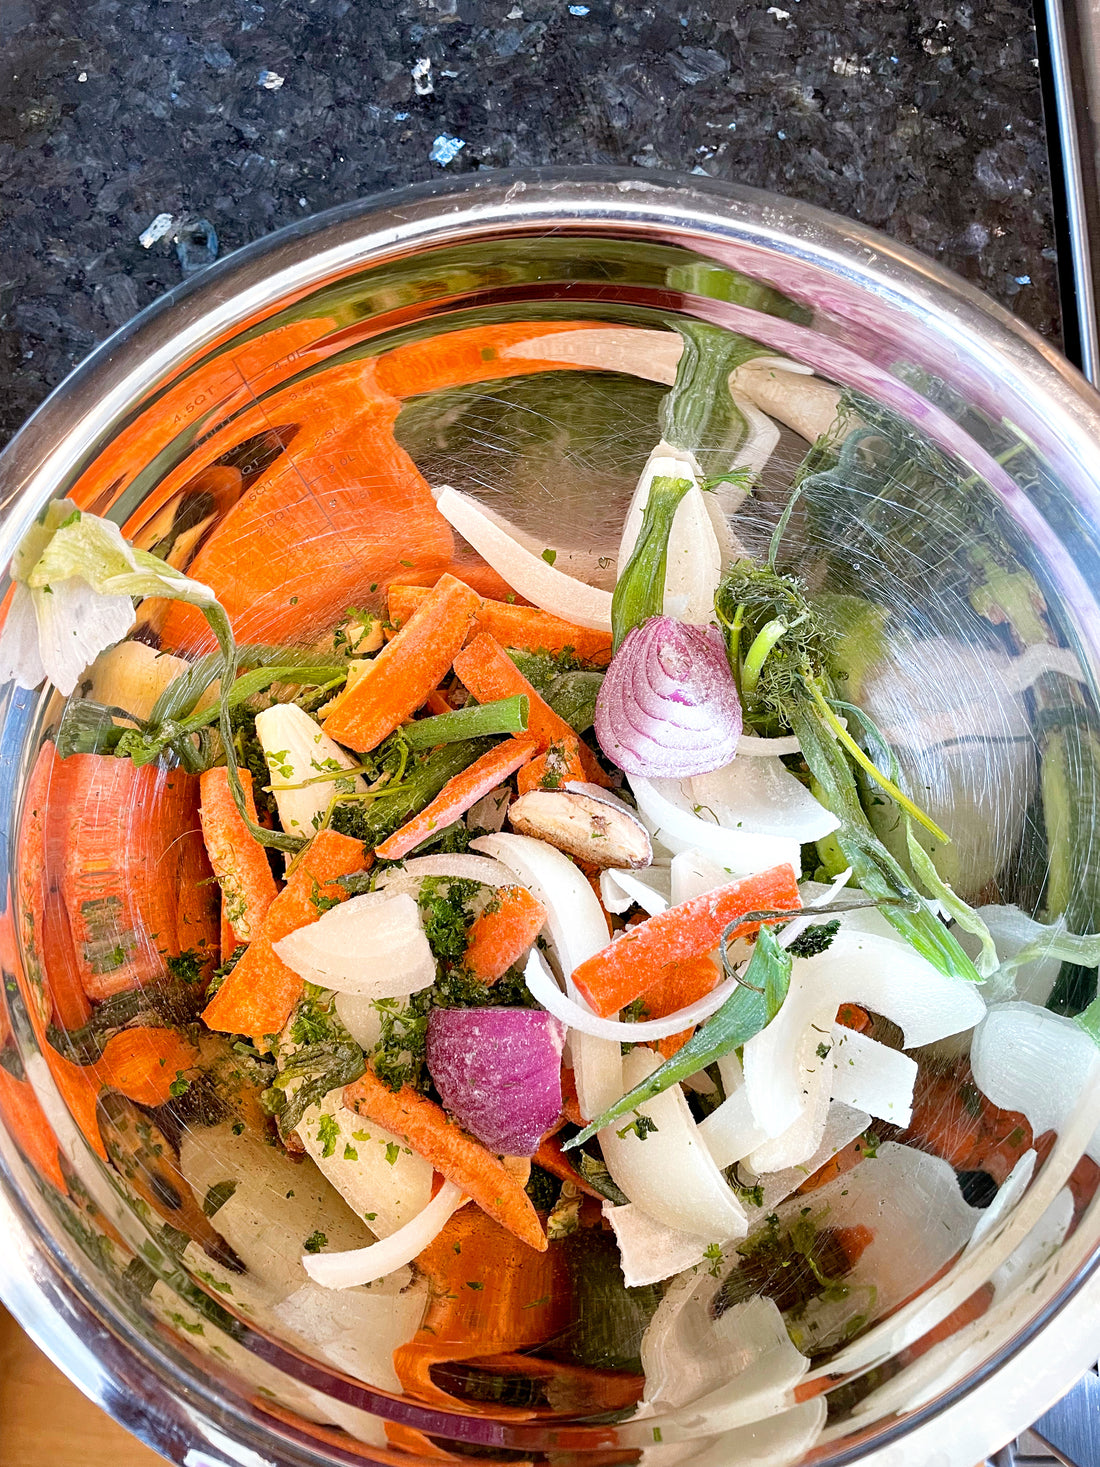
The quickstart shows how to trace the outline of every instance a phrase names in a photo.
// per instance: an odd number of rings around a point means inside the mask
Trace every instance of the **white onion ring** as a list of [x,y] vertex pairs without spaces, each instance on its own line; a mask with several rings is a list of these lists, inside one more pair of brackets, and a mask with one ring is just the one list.
[[735,755],[742,725],[741,707],[719,633],[659,615],[630,631],[607,671],[595,705],[595,730],[603,752],[630,776],[678,778],[709,772],[728,764]]
[[405,862],[403,869],[393,868],[380,873],[377,883],[379,890],[405,883],[418,885],[423,878],[436,878],[476,881],[484,885],[496,887],[515,884],[515,877],[507,867],[492,858],[464,853],[455,853],[414,858]]
[[632,1023],[603,1018],[582,1007],[561,991],[537,949],[532,949],[524,973],[526,984],[533,997],[550,1013],[574,1030],[597,1037],[622,1042],[638,1042],[665,1038],[701,1023],[717,1011],[738,985],[736,978],[721,982],[710,994],[663,1018]]
[[447,1181],[423,1210],[403,1226],[386,1238],[362,1248],[326,1254],[303,1254],[301,1261],[309,1277],[324,1288],[340,1290],[366,1284],[382,1278],[415,1259],[440,1233],[453,1213],[469,1200],[454,1183]]
[[563,573],[525,547],[491,518],[476,500],[444,485],[436,494],[436,506],[440,514],[458,531],[492,568],[505,577],[514,590],[548,613],[590,630],[611,631],[611,593],[589,585]]

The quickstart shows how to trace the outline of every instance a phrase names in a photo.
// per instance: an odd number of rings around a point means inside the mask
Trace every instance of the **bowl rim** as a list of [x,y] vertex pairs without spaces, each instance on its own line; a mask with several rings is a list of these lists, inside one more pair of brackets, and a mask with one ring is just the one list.
[[[1077,468],[1071,487],[1082,506],[1100,523],[1100,486],[1085,470],[1086,454],[1100,446],[1100,398],[1073,366],[1031,328],[942,266],[861,223],[769,192],[690,175],[633,169],[557,168],[480,173],[383,191],[298,220],[237,250],[169,291],[105,340],[49,395],[0,455],[0,566],[4,566],[34,515],[71,469],[87,460],[149,383],[187,362],[229,322],[288,300],[288,293],[304,295],[335,271],[360,268],[391,254],[460,243],[464,237],[565,232],[593,234],[645,229],[665,243],[715,238],[762,246],[835,275],[883,300],[891,310],[949,327],[958,339],[974,341],[1006,381],[1026,385]],[[67,1276],[60,1258],[44,1245],[24,1196],[0,1155],[0,1230],[16,1242],[0,1258],[0,1295],[29,1334],[83,1391],[142,1439],[181,1463],[201,1431],[204,1444],[226,1451],[225,1424],[263,1455],[277,1446],[295,1466],[315,1460],[304,1436],[299,1450],[292,1430],[238,1396],[210,1412],[199,1369],[179,1364],[97,1308],[82,1282]],[[1042,1311],[1014,1334],[999,1354],[937,1398],[874,1433],[874,1440],[828,1453],[830,1467],[857,1460],[903,1438],[965,1397],[1016,1357],[1075,1297],[1100,1267],[1100,1246]],[[134,1422],[134,1400],[156,1404]]]

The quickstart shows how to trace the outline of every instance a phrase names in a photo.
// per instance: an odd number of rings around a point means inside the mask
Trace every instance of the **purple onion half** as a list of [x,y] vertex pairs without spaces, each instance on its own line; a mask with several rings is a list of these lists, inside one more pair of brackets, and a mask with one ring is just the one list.
[[630,631],[610,665],[596,702],[595,729],[602,751],[626,773],[647,777],[681,778],[718,769],[733,760],[742,728],[742,710],[720,634],[714,628],[700,628],[659,615]]

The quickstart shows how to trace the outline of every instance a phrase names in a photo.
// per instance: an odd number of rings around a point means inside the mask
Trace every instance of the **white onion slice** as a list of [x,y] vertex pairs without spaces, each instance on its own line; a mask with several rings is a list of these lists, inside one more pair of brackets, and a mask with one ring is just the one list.
[[445,878],[476,881],[484,885],[498,887],[514,883],[514,875],[501,863],[484,856],[456,853],[413,858],[405,862],[403,866],[385,870],[379,874],[377,883],[379,890],[410,883],[418,885],[424,878]]
[[374,1048],[381,1036],[381,1014],[377,1006],[377,1001],[368,996],[342,993],[335,996],[334,1007],[337,1015],[356,1043],[368,1053]]
[[[828,1030],[824,1043],[817,1028],[809,1025],[803,1033],[798,1060],[798,1085],[801,1093],[799,1111],[793,1120],[780,1132],[770,1135],[748,1157],[748,1166],[756,1173],[774,1172],[802,1165],[821,1147],[834,1079],[834,1046],[828,1042]],[[753,1114],[759,1125],[758,1098],[751,1087],[746,1085]],[[764,1125],[762,1129],[769,1132],[770,1126]]]
[[[702,1142],[681,1087],[673,1086],[637,1108],[658,1127],[641,1140],[631,1131],[620,1137],[615,1121],[598,1134],[604,1159],[612,1178],[632,1202],[654,1220],[674,1230],[697,1234],[706,1241],[723,1242],[744,1237],[747,1230],[746,1213]],[[623,1057],[623,1080],[628,1089],[641,1082],[661,1064],[660,1055],[640,1046]]]
[[627,1287],[638,1287],[662,1281],[702,1262],[706,1254],[707,1242],[700,1236],[669,1228],[655,1221],[633,1203],[623,1206],[616,1206],[604,1201],[603,1216],[610,1223],[619,1247],[621,1268]]
[[[399,1138],[342,1105],[342,1088],[330,1092],[321,1103],[308,1107],[295,1131],[316,1166],[362,1220],[372,1214],[367,1225],[378,1238],[390,1235],[418,1215],[430,1200],[433,1170],[429,1161],[405,1147]],[[336,1131],[326,1130],[324,1142],[321,1136],[322,1118]]]
[[[619,915],[636,903],[650,916],[656,915],[668,909],[670,899],[651,884],[641,880],[635,872],[609,868],[601,871],[600,876],[601,899],[606,910]],[[649,867],[646,874],[652,876],[657,868]]]
[[972,1250],[985,1238],[995,1231],[1024,1195],[1034,1174],[1037,1162],[1037,1153],[1033,1148],[1022,1154],[997,1192],[991,1204],[983,1210],[981,1216],[975,1226],[967,1246],[968,1251]]
[[768,413],[812,443],[823,434],[830,431],[836,422],[841,394],[840,389],[812,375],[799,363],[774,358],[753,360],[740,366],[731,376],[731,389],[748,398],[759,408]]
[[931,1283],[964,1247],[982,1213],[963,1202],[953,1167],[942,1159],[897,1143],[882,1143],[874,1157],[865,1157],[857,1166],[805,1197],[794,1197],[778,1210],[781,1222],[798,1214],[805,1205],[830,1228],[869,1227],[874,1237],[844,1279],[848,1292],[844,1299],[819,1298],[809,1301],[793,1332],[796,1344],[801,1334],[823,1346],[844,1339],[856,1314],[878,1319]]
[[[731,467],[748,469],[754,480],[758,480],[779,443],[780,434],[773,421],[754,404],[747,396],[731,394],[735,405],[746,421],[748,431],[737,450]],[[730,485],[718,484],[715,492],[720,495],[724,489],[737,496],[729,507],[731,513],[745,496],[745,490],[739,493]]]
[[553,361],[625,374],[671,386],[675,381],[677,364],[683,349],[683,339],[677,332],[633,327],[594,327],[543,335],[536,335],[501,349],[501,358]]
[[[975,1033],[971,1049],[971,1063],[975,1084],[997,1107],[1024,1113],[1036,1138],[1051,1129],[1061,1134],[1081,1097],[1096,1083],[1100,1052],[1086,1033],[1071,1020],[1034,1005],[1018,1001],[992,1006]],[[1085,1150],[1092,1159],[1100,1162],[1100,1128],[1096,1130]]]
[[598,1016],[561,991],[537,949],[532,949],[524,971],[525,981],[530,992],[545,1009],[567,1025],[573,1035],[589,1035],[606,1041],[636,1043],[665,1038],[701,1023],[720,1008],[737,984],[735,979],[720,984],[708,995],[666,1017],[630,1023]]
[[755,834],[795,840],[805,843],[821,839],[838,828],[839,822],[780,761],[757,758],[743,760],[735,759],[720,768],[692,777],[687,781],[694,804],[711,813],[718,823],[728,829],[741,829]]
[[714,601],[722,575],[723,556],[703,492],[697,483],[684,496],[676,510],[669,535],[664,592],[662,607],[665,615],[694,626],[706,626],[714,620]]
[[611,593],[591,586],[559,571],[521,544],[497,524],[473,498],[446,486],[437,492],[436,505],[440,513],[467,541],[493,569],[506,578],[515,591],[545,611],[586,629],[611,631]]
[[679,781],[629,776],[629,783],[637,801],[639,812],[655,837],[673,854],[695,849],[704,852],[734,875],[756,874],[780,864],[790,864],[797,874],[801,866],[801,848],[798,839],[758,835],[744,830],[728,829],[692,809],[693,802],[684,792]]
[[830,1101],[820,1146],[813,1156],[803,1162],[782,1170],[761,1175],[758,1180],[762,1188],[761,1202],[747,1206],[751,1231],[830,1160],[864,1133],[871,1125],[871,1117],[865,1112],[855,1110],[840,1102]]
[[766,738],[754,735],[742,733],[738,745],[738,755],[754,757],[775,757],[792,755],[800,752],[801,748],[798,738],[793,735]]
[[435,960],[423,929],[418,904],[409,894],[374,892],[356,896],[322,914],[317,921],[296,930],[272,945],[278,957],[303,979],[334,990],[378,998],[408,997],[435,982]]
[[747,1156],[768,1139],[764,1130],[758,1126],[753,1117],[746,1088],[742,1082],[737,1088],[727,1092],[727,1098],[699,1123],[699,1133],[717,1166],[723,1169]]
[[841,1002],[859,1003],[901,1025],[907,1049],[974,1027],[986,1009],[976,985],[944,976],[903,941],[841,927],[826,951],[811,958],[795,958],[787,999],[771,1024],[748,1041],[744,1050],[745,1075],[755,1119],[775,1135],[793,1125],[803,1109],[800,1061],[804,1036],[811,1031],[818,1040],[827,1040]]
[[452,1214],[468,1201],[456,1185],[448,1181],[443,1184],[437,1194],[417,1216],[386,1238],[360,1249],[334,1253],[303,1254],[301,1262],[311,1279],[325,1288],[337,1290],[370,1283],[413,1261],[442,1231]]
[[502,829],[506,820],[512,792],[508,784],[503,784],[485,795],[472,806],[466,816],[466,822],[469,829],[495,833]]
[[[475,838],[472,847],[504,863],[545,907],[549,936],[568,987],[571,1017],[563,1020],[577,1031],[569,1039],[581,1113],[586,1120],[599,1114],[623,1094],[619,1038],[598,1037],[595,1031],[575,1022],[575,1018],[597,1025],[601,1023],[570,982],[574,969],[608,944],[607,920],[595,895],[582,873],[568,857],[544,841],[509,832]],[[565,998],[549,979],[556,995]]]
[[832,1098],[904,1129],[911,1122],[913,1095],[918,1066],[912,1058],[866,1035],[834,1023],[831,1032],[835,1070],[832,1086]]
[[616,570],[617,576],[621,576],[636,546],[642,527],[651,484],[656,477],[690,480],[693,485],[699,484],[700,475],[698,463],[692,453],[675,449],[663,438],[651,452],[640,475],[625,516],[620,543]]

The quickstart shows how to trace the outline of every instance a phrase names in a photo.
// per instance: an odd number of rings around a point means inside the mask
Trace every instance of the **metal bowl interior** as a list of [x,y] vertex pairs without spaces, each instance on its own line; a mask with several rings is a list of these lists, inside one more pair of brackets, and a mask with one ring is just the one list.
[[[428,487],[448,483],[474,494],[580,578],[611,587],[623,511],[658,429],[675,321],[705,321],[746,336],[862,400],[862,432],[909,434],[899,473],[871,487],[854,456],[818,466],[782,540],[782,557],[818,594],[867,596],[882,608],[873,704],[908,778],[952,836],[951,875],[967,896],[1049,909],[1052,871],[1072,930],[1094,931],[1094,808],[1059,808],[1043,779],[1058,760],[1088,786],[1100,650],[1100,502],[1093,471],[1100,435],[1097,399],[1049,348],[972,290],[875,234],[787,200],[701,181],[598,173],[480,178],[459,191],[421,188],[313,219],[230,258],[113,338],[54,395],[0,459],[0,565],[47,500],[67,495],[220,590],[242,642],[312,643],[350,606],[382,607],[388,583],[430,581],[449,566],[491,595],[494,576],[440,521]],[[279,1308],[306,1280],[242,1276],[201,1205],[235,1137],[186,1100],[120,1111],[98,1097],[104,1063],[62,1023],[46,929],[50,892],[64,887],[65,847],[35,844],[33,775],[42,738],[68,715],[60,696],[6,691],[0,728],[5,894],[0,1049],[0,1293],[81,1386],[177,1462],[202,1445],[234,1461],[323,1462],[446,1460],[593,1462],[846,1461],[895,1439],[973,1387],[1050,1321],[1093,1267],[1100,1235],[1090,1141],[1100,1119],[1100,1093],[1084,1096],[1045,1137],[1015,1207],[968,1250],[953,1249],[871,1308],[860,1325],[807,1349],[810,1369],[764,1409],[733,1392],[700,1406],[663,1399],[639,1412],[636,1363],[554,1358],[552,1327],[486,1350],[501,1290],[479,1291],[454,1348],[425,1348],[423,1286],[373,1294],[344,1324],[320,1307]],[[737,537],[763,554],[810,444],[791,426],[737,421],[699,451],[715,475],[750,428],[770,443],[757,492],[733,511]],[[918,1055],[933,1111],[965,1082],[965,1042]],[[142,607],[149,638],[186,657],[207,649],[198,619]],[[109,911],[98,930],[99,998],[112,996],[112,953],[130,940],[125,915]],[[304,1201],[270,1174],[270,1221],[284,1232],[312,1214]],[[1087,1002],[1088,974],[1059,972],[1063,1012]],[[1039,668],[1057,643],[1060,681],[1018,683],[1022,658]],[[883,1203],[883,1243],[903,1257],[913,1241]],[[171,797],[164,771],[141,787],[159,815]],[[392,1350],[418,1338],[421,1352],[395,1374]],[[140,1161],[141,1144],[173,1159],[170,1175]],[[129,807],[117,829],[137,833],[150,812]],[[138,1151],[119,1138],[129,1122],[147,1129]],[[1011,1143],[1001,1183],[1026,1144]]]

